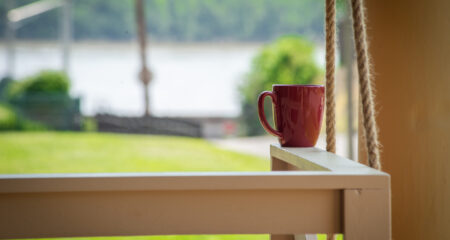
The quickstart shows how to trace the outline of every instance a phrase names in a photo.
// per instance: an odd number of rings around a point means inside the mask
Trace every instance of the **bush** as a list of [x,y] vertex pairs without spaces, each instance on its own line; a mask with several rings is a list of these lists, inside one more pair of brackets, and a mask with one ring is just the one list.
[[23,130],[41,130],[45,128],[57,130],[80,130],[80,99],[69,96],[70,81],[68,77],[65,73],[58,71],[45,70],[30,77],[25,78],[20,81],[14,81],[9,84],[7,102],[13,106],[15,111],[22,119],[21,126]]
[[[247,76],[243,84],[239,89],[242,97],[241,102],[241,118],[245,135],[259,135],[265,133],[259,123],[257,111],[257,97],[263,90],[271,90],[273,84],[312,84],[319,78],[320,71],[313,58],[314,45],[300,37],[296,36],[288,36],[281,38],[274,43],[263,48],[260,52],[253,60],[252,70]],[[272,115],[269,102],[265,102],[265,106],[267,119],[271,119]]]
[[9,95],[11,99],[16,99],[34,95],[53,95],[55,94],[68,96],[69,93],[70,83],[68,76],[64,73],[59,71],[53,71],[47,70],[39,73],[33,76],[26,78],[19,82],[15,82],[10,88]]
[[19,127],[19,120],[16,114],[11,107],[8,106],[3,104],[0,104],[0,131],[11,130],[17,130]]
[[37,122],[25,119],[21,117],[15,112],[13,108],[5,104],[0,104],[0,131],[11,131],[15,130],[32,131],[45,130],[47,129],[44,125]]

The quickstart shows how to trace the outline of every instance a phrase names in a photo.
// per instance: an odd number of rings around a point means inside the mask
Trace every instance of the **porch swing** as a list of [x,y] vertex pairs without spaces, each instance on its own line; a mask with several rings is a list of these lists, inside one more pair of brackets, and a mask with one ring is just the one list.
[[335,150],[334,57],[335,52],[335,0],[326,0],[326,117],[327,151],[316,148],[290,148],[272,144],[270,148],[272,172],[167,173],[119,174],[48,174],[0,175],[0,239],[100,236],[206,234],[271,234],[271,239],[292,239],[308,234],[323,233],[332,234],[343,234],[346,240],[372,239],[376,240],[391,239],[390,176],[381,171],[374,114],[362,0],[351,0],[354,34],[357,57],[365,141],[367,145],[369,167],[334,154]]

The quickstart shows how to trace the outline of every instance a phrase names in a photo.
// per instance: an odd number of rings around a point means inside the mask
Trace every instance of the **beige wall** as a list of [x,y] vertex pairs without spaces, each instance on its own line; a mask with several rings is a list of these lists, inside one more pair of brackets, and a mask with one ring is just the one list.
[[398,0],[394,1],[384,0],[367,0],[369,25],[370,49],[373,59],[375,74],[379,115],[380,139],[383,145],[382,156],[385,171],[392,174],[393,239],[450,239],[450,1],[446,0]]

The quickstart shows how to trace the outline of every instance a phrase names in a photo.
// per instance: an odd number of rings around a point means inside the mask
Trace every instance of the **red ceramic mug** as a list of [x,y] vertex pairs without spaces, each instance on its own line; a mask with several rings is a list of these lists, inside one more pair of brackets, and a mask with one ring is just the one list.
[[[324,86],[318,85],[281,85],[275,84],[272,91],[263,91],[258,98],[258,112],[260,121],[265,130],[269,133],[278,137],[281,145],[287,147],[312,147],[316,144],[319,134],[323,117],[324,101]],[[277,130],[273,129],[268,123],[264,113],[264,98],[269,95],[272,99],[275,125]]]

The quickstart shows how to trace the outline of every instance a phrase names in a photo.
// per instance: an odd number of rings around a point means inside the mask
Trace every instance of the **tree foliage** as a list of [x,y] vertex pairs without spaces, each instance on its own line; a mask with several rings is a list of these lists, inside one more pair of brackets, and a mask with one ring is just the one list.
[[[324,1],[310,0],[244,0],[145,0],[147,25],[148,31],[152,38],[161,41],[206,41],[219,40],[242,41],[270,41],[284,34],[304,34],[317,38],[322,38],[324,16],[323,9]],[[134,1],[130,0],[73,0],[73,12],[74,38],[79,39],[109,39],[122,40],[135,38]],[[17,32],[19,38],[34,38],[49,39],[58,37],[58,26],[59,10],[52,11],[36,16],[24,22]],[[5,1],[0,1],[0,16],[6,16]],[[33,2],[36,0],[16,0],[14,5],[19,6]],[[4,37],[5,21],[1,20],[0,25],[0,35]]]
[[9,92],[10,98],[14,99],[36,95],[49,95],[54,94],[68,96],[70,84],[68,76],[64,72],[46,70],[37,74],[19,81],[14,82],[11,86]]
[[[265,133],[259,123],[257,109],[257,97],[263,90],[271,90],[273,84],[311,84],[320,76],[320,70],[313,59],[314,45],[300,37],[296,36],[287,36],[281,38],[275,42],[263,48],[258,55],[254,58],[251,72],[247,76],[243,84],[240,88],[241,97],[242,121],[247,135],[256,135]],[[271,111],[266,111],[266,115],[268,119],[272,116]],[[266,103],[265,110],[270,110],[270,104]]]

